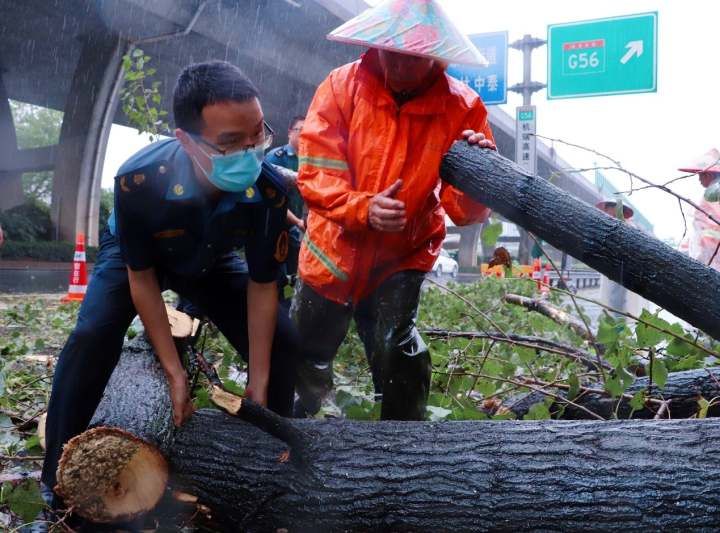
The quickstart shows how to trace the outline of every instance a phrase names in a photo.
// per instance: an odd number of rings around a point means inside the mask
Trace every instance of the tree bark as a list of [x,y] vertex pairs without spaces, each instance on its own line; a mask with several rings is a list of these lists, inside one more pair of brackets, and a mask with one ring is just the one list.
[[[687,418],[697,414],[700,409],[698,401],[701,397],[709,401],[720,396],[720,366],[708,369],[674,372],[669,374],[665,385],[660,391],[654,383],[648,396],[657,400],[668,401],[667,411],[661,416],[665,418]],[[571,401],[607,419],[614,417],[616,412],[618,418],[650,419],[654,418],[660,405],[656,403],[646,404],[645,408],[633,411],[629,398],[613,399],[599,389],[597,392],[584,392]],[[508,407],[519,419],[525,416],[534,404],[544,401],[545,396],[534,391]],[[567,420],[578,420],[591,418],[588,413],[572,405],[566,405],[561,418]],[[648,377],[639,378],[625,391],[625,395],[633,396],[639,391],[647,390],[650,384]],[[715,405],[708,408],[707,417],[720,417],[720,405]],[[564,395],[563,391],[554,391],[560,395]]]
[[720,340],[720,273],[677,251],[644,232],[608,215],[574,197],[542,178],[528,174],[520,167],[492,150],[474,148],[463,142],[457,142],[445,156],[441,166],[441,178],[477,201],[487,205],[508,219],[638,294],[664,308],[715,338]]
[[[685,529],[713,530],[720,519],[720,463],[711,459],[720,430],[720,420],[580,422],[364,422],[301,420],[292,422],[304,441],[304,461],[285,461],[286,443],[237,418],[215,410],[199,410],[181,429],[168,431],[169,412],[164,394],[164,376],[158,364],[126,349],[93,422],[134,430],[149,442],[161,445],[170,467],[173,485],[210,508],[214,520],[221,522],[228,531],[274,531],[277,527],[298,531],[424,531],[611,530]],[[79,436],[89,442],[88,434],[119,430],[96,428]],[[134,471],[142,487],[144,471]],[[68,468],[69,457],[64,454],[61,468]]]

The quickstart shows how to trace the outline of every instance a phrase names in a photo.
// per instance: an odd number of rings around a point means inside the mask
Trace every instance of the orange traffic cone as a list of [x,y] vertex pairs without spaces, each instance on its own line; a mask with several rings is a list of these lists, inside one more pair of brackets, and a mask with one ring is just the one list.
[[550,293],[550,266],[547,262],[544,269],[541,288],[541,292],[546,293]]
[[539,291],[541,288],[542,273],[541,272],[541,263],[539,258],[536,258],[533,263],[532,278],[536,283],[536,289]]
[[62,302],[79,301],[83,301],[87,288],[87,272],[85,248],[85,237],[83,233],[77,233],[73,265],[69,285],[68,294],[62,298]]

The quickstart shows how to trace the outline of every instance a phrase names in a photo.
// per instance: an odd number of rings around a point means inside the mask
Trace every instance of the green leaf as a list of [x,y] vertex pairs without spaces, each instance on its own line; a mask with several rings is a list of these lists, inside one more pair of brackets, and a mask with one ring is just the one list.
[[144,55],[144,51],[143,50],[139,48],[135,48],[132,53],[132,57],[135,58],[137,58]]
[[528,412],[523,418],[525,420],[543,420],[550,419],[550,412],[548,406],[543,402],[535,404],[530,408]]
[[682,358],[674,364],[672,366],[672,371],[678,371],[689,370],[703,367],[702,366],[702,356],[695,354],[691,355],[688,355]]
[[630,401],[631,408],[635,411],[642,410],[645,404],[645,394],[642,390],[635,393]]
[[487,224],[483,228],[481,234],[481,239],[483,247],[487,248],[491,248],[495,246],[498,240],[502,233],[503,227],[502,222],[498,221]]
[[33,435],[25,441],[25,448],[27,451],[31,451],[36,448],[40,448],[40,440],[38,435]]
[[370,402],[365,400],[361,403],[350,406],[344,411],[346,418],[354,420],[373,420],[375,417],[374,410],[375,406],[375,402]]
[[441,407],[429,405],[426,408],[426,414],[429,421],[438,421],[447,419],[452,412],[452,410]]
[[615,370],[618,377],[623,388],[623,391],[627,389],[635,380],[635,375],[631,373],[624,367],[617,367]]
[[43,350],[45,347],[45,340],[41,338],[37,338],[34,343],[34,349],[40,351],[38,350]]
[[501,376],[503,373],[503,367],[501,363],[494,360],[489,359],[485,361],[482,369],[485,374],[493,376]]
[[612,397],[616,397],[620,396],[623,392],[624,388],[621,381],[619,377],[615,375],[606,379],[605,384],[605,389]]
[[245,392],[244,388],[237,383],[231,379],[223,380],[223,384],[226,389],[230,392],[237,395],[242,396]]
[[579,379],[576,374],[571,374],[568,379],[569,388],[567,396],[569,400],[573,400],[578,394],[580,390],[580,384]]
[[434,392],[429,394],[428,401],[428,405],[436,406],[440,407],[449,408],[452,404],[452,399],[440,393]]
[[535,359],[537,355],[534,349],[526,347],[517,347],[516,351],[522,363],[527,366]]
[[491,416],[490,419],[493,420],[513,420],[516,418],[514,413],[510,412],[506,412],[508,413],[496,414]]
[[209,392],[204,387],[196,390],[195,395],[194,403],[195,407],[199,409],[206,408],[211,408],[215,406],[210,399]]
[[24,524],[33,521],[45,504],[40,493],[38,484],[31,480],[27,480],[15,487],[9,494],[5,495],[5,490],[3,490],[3,497],[4,501],[9,507],[11,511],[19,516]]
[[[666,338],[666,334],[651,326],[649,326],[643,323],[638,323],[635,332],[638,344],[641,347],[654,347]],[[664,322],[669,327],[668,323],[643,309],[640,318],[652,324],[656,324],[660,327],[666,327],[659,322]]]
[[479,380],[476,386],[476,388],[484,397],[488,397],[492,395],[496,392],[497,388],[496,383],[491,380]]
[[362,403],[362,398],[356,396],[345,390],[337,390],[335,397],[335,402],[338,407],[343,411],[347,408],[353,405],[358,405]]
[[607,346],[615,344],[618,340],[620,333],[622,333],[625,328],[625,324],[620,320],[616,320],[611,317],[606,316],[602,316],[600,320],[596,337],[598,342]]
[[663,388],[667,382],[668,371],[663,360],[655,358],[652,365],[652,381],[656,384],[658,388]]
[[487,420],[488,416],[484,413],[472,407],[459,407],[452,410],[450,415],[448,417],[449,420]]

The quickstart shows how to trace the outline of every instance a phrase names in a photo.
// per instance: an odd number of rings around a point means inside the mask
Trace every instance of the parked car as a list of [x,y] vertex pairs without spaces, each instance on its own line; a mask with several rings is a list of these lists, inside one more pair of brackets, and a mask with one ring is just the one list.
[[459,265],[448,253],[445,249],[441,249],[438,257],[433,267],[432,271],[438,278],[445,274],[449,274],[453,278],[457,276],[459,269]]

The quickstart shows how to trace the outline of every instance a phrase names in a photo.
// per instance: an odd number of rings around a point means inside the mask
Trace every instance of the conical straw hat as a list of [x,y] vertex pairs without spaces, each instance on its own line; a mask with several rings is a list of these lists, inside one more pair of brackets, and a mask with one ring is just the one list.
[[713,148],[701,156],[696,158],[685,166],[679,169],[679,171],[696,173],[703,172],[709,172],[720,173],[720,153],[717,149]]
[[438,60],[443,62],[481,66],[487,66],[488,62],[465,35],[460,32],[435,0],[385,0],[376,6],[365,11],[334,30],[328,35],[328,39],[341,42],[388,50]]

